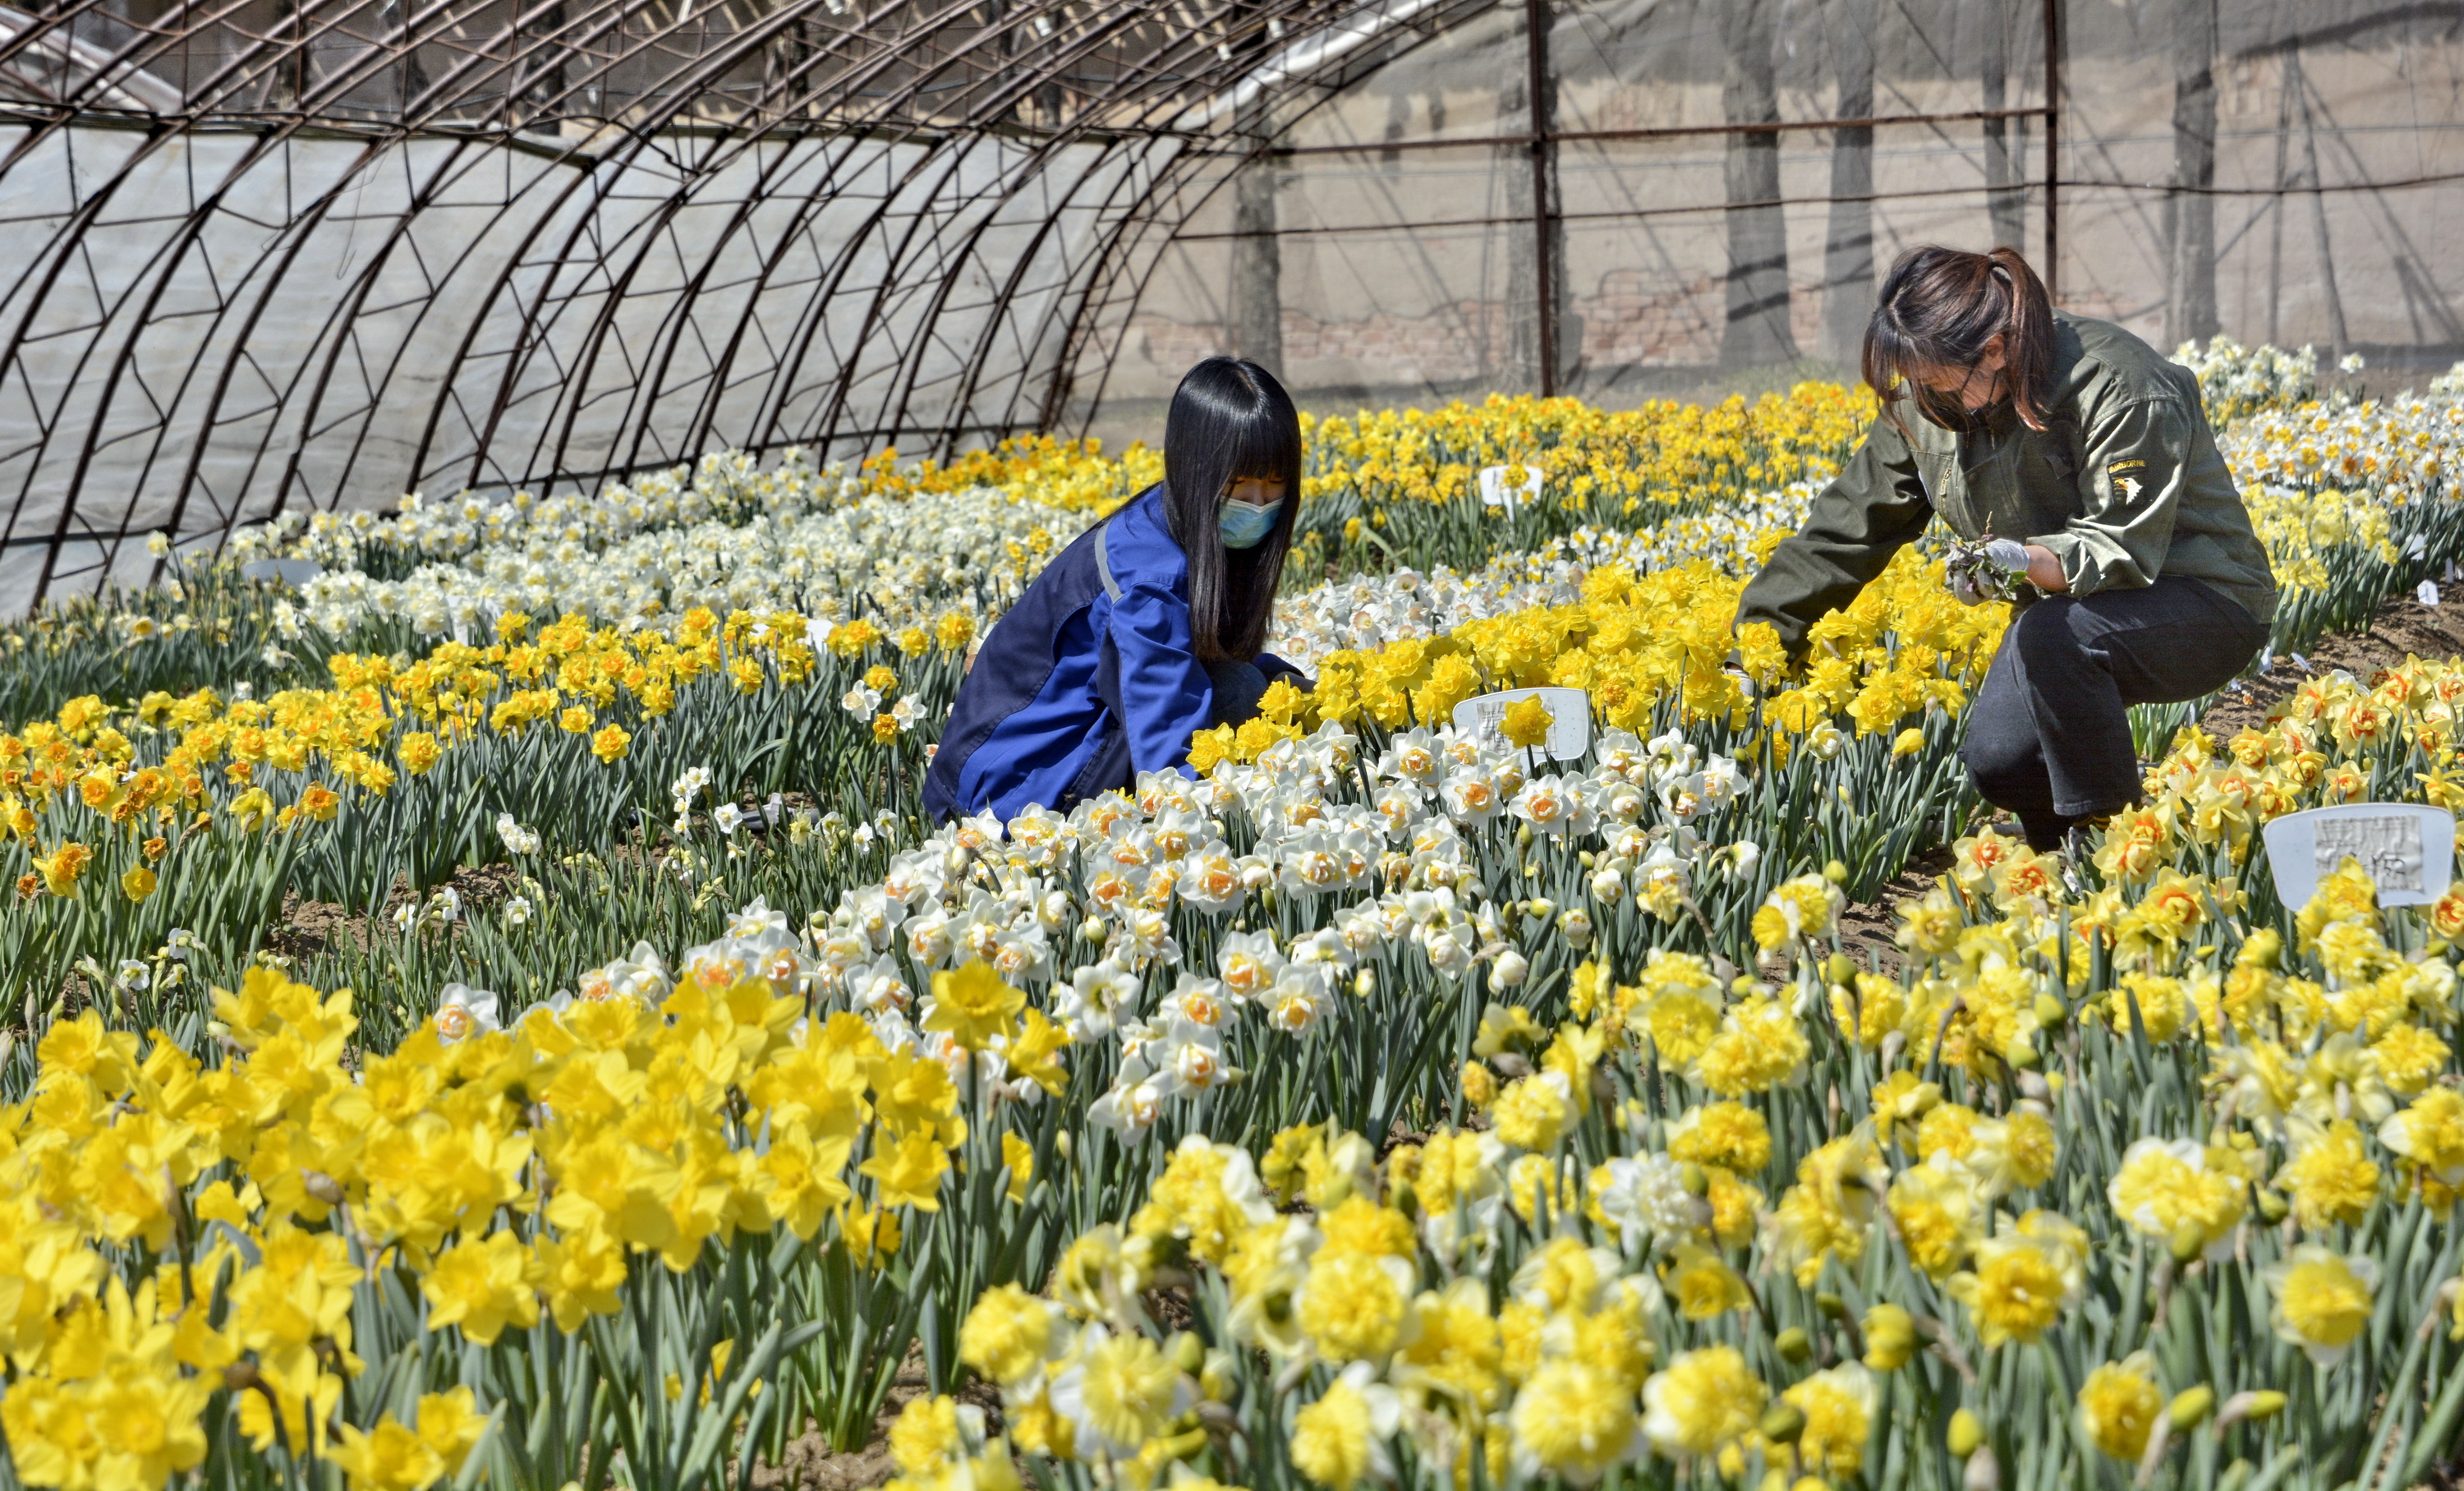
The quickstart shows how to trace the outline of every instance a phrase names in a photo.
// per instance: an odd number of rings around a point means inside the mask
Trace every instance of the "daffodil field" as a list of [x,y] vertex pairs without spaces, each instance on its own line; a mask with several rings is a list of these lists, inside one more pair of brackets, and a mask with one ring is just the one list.
[[[1611,413],[1560,398],[1312,421],[1303,525],[1271,646],[1314,679],[1192,743],[1192,765],[1072,810],[928,824],[919,785],[974,646],[1054,553],[1161,473],[1155,453],[1031,438],[940,465],[719,455],[592,496],[406,498],[399,513],[281,519],[213,556],[166,553],[162,586],[43,611],[0,633],[0,1486],[748,1488],[881,1437],[905,1488],[2151,1487],[2402,1491],[2452,1473],[2464,1440],[2464,1066],[2455,1052],[2464,897],[2385,910],[2355,869],[2283,905],[2258,832],[2286,812],[2343,801],[2464,803],[2455,741],[2464,659],[2421,657],[2363,679],[2288,661],[2464,562],[2464,389],[2366,403],[2321,391],[2308,356],[2187,346],[2285,591],[2267,662],[2305,678],[2259,725],[2217,739],[2189,707],[2141,712],[2147,794],[2079,862],[2032,853],[1973,798],[1957,759],[1966,710],[2008,617],[1956,603],[1924,545],[1818,627],[1810,668],[1734,617],[1739,590],[1858,439],[1873,403],[1843,388]],[[1544,683],[1586,690],[1595,715],[1583,753],[1554,761],[1537,701],[1485,741],[1447,723],[1477,694]],[[1948,868],[1895,907],[1897,959],[1852,946],[1846,918],[1925,854]],[[1480,470],[1539,468],[1538,501],[1485,504]],[[314,562],[283,585],[245,577],[259,560]]]

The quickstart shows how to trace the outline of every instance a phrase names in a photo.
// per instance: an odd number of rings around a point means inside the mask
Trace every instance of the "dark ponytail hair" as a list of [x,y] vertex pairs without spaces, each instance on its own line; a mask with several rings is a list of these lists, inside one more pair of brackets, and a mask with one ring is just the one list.
[[2010,403],[2022,423],[2037,433],[2047,431],[2054,348],[2053,314],[2044,285],[2016,250],[2006,246],[1983,254],[1927,245],[1903,253],[1889,271],[1863,343],[1860,373],[1904,434],[1902,400],[1913,396],[1934,421],[1958,430],[1966,421],[1965,412],[1931,400],[1916,376],[1931,369],[1974,367],[1994,337],[2002,337]]
[[[1206,661],[1251,659],[1264,648],[1301,497],[1302,447],[1297,412],[1288,394],[1265,368],[1246,359],[1215,356],[1198,364],[1180,381],[1170,406],[1164,435],[1165,510],[1172,536],[1187,557],[1193,639],[1198,656]],[[1281,480],[1286,495],[1275,525],[1258,545],[1246,550],[1228,550],[1220,538],[1219,508],[1232,483],[1245,478]]]

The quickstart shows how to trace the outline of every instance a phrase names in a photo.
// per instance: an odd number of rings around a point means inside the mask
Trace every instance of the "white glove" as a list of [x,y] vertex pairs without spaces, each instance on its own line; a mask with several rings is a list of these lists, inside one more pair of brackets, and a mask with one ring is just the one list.
[[1987,558],[2015,577],[2024,577],[2032,566],[2025,544],[2001,537],[1987,540],[1983,546]]
[[2026,545],[2010,539],[1987,538],[1977,542],[1953,544],[1946,565],[1947,588],[1964,606],[2010,599],[2018,582],[2026,576],[2030,563]]

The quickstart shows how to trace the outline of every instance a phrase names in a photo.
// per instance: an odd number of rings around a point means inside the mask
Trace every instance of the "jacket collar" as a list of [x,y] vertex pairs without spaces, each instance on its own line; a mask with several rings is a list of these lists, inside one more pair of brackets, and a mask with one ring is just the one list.
[[2053,362],[2049,383],[2049,405],[2058,407],[2073,403],[2100,367],[2088,354],[2075,321],[2068,313],[2057,311],[2054,313],[2055,329]]

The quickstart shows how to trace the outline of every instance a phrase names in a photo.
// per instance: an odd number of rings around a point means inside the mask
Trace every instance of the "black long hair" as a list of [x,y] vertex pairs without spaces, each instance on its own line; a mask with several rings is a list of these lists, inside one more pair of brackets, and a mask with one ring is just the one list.
[[1900,401],[1912,395],[1929,419],[1949,429],[1964,429],[1973,420],[1952,398],[1933,394],[1915,380],[1926,370],[1972,368],[1995,336],[2003,337],[2009,401],[2022,423],[2039,434],[2048,428],[2055,331],[2048,295],[2040,279],[2016,250],[2004,246],[1984,254],[1925,245],[1903,253],[1890,268],[1863,343],[1860,372],[1904,433]]
[[[1199,362],[1180,381],[1170,406],[1163,441],[1167,523],[1188,563],[1193,639],[1199,657],[1210,661],[1253,658],[1264,647],[1301,499],[1303,455],[1297,412],[1287,392],[1265,369],[1250,360],[1218,356]],[[1285,498],[1274,527],[1257,545],[1245,550],[1227,550],[1219,530],[1219,509],[1234,480],[1250,478],[1282,480]]]

